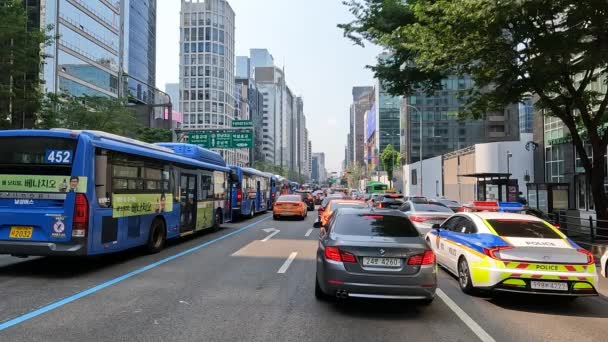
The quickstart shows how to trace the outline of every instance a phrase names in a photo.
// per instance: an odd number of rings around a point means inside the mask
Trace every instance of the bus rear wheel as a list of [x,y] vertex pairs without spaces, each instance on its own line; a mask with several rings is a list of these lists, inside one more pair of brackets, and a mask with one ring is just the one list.
[[213,231],[219,231],[220,227],[223,222],[222,217],[222,213],[221,209],[217,209],[215,213],[213,229]]
[[164,222],[160,219],[156,218],[151,224],[150,231],[148,241],[146,248],[148,252],[152,254],[160,252],[164,247],[166,243],[166,230]]

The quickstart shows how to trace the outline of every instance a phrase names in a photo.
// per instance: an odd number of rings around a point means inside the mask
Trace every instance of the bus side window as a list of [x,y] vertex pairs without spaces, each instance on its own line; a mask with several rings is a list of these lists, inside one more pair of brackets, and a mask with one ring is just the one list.
[[95,186],[96,196],[99,206],[103,208],[109,208],[112,206],[111,199],[111,190],[109,186],[110,182],[108,180],[108,172],[110,165],[109,166],[107,151],[103,150],[97,149],[96,153],[95,162]]

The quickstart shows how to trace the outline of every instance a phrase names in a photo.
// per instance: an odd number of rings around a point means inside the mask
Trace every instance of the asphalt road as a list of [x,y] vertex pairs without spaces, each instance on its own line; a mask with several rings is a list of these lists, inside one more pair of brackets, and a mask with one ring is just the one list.
[[[350,341],[581,341],[602,341],[608,336],[608,300],[605,296],[578,299],[572,302],[546,297],[502,295],[493,298],[473,297],[462,294],[454,278],[440,270],[440,289],[438,298],[428,307],[401,301],[348,300],[342,303],[320,302],[314,299],[315,259],[318,230],[311,230],[315,212],[305,221],[273,221],[268,214],[236,224],[229,224],[219,232],[197,236],[171,244],[167,249],[157,255],[144,255],[138,250],[108,257],[82,260],[46,258],[17,259],[0,256],[0,332],[0,341]],[[608,293],[604,280],[600,288],[604,294]]]

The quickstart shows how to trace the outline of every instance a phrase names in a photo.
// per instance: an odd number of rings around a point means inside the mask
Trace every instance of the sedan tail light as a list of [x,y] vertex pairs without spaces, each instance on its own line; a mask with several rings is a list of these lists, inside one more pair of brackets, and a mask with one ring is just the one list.
[[592,253],[586,250],[581,248],[582,249],[577,249],[577,252],[584,254],[587,256],[587,264],[593,264],[595,263],[594,256]]
[[[494,259],[498,260],[502,260],[500,257],[499,252],[502,250],[506,250],[513,249],[513,247],[511,246],[498,246],[500,247],[488,248],[484,248],[484,253],[488,256]],[[498,253],[498,255],[495,254]]]
[[408,259],[408,265],[413,266],[429,265],[434,264],[436,259],[434,254],[432,250],[427,250],[422,254],[420,254],[412,256]]
[[353,254],[346,252],[342,251],[337,247],[331,246],[329,246],[325,248],[325,255],[326,259],[334,261],[349,263],[356,263],[356,258]]
[[422,216],[417,216],[413,215],[409,217],[410,220],[414,222],[418,222],[420,223],[424,222],[430,218]]

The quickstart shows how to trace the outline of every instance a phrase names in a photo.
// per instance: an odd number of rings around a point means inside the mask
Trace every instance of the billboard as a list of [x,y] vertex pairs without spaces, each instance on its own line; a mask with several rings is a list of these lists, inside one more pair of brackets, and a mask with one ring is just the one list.
[[377,105],[373,104],[369,111],[366,113],[365,132],[365,141],[367,142],[376,130],[376,106]]

